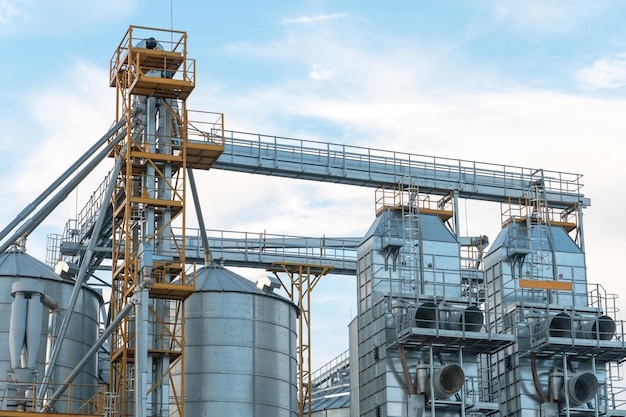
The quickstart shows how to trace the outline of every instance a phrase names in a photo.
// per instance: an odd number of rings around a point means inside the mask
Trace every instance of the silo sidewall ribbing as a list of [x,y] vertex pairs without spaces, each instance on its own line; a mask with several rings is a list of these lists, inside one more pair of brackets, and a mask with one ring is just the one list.
[[[70,281],[65,281],[55,275],[51,268],[27,254],[18,252],[6,252],[0,256],[0,316],[7,320],[0,320],[0,370],[5,376],[0,383],[0,388],[4,392],[9,383],[5,381],[8,371],[12,368],[9,350],[9,327],[12,304],[14,299],[11,294],[13,282],[22,281],[32,281],[33,285],[40,286],[47,297],[54,299],[59,307],[59,325],[66,313],[65,308],[68,304],[75,284]],[[98,336],[99,324],[98,320],[101,297],[96,291],[83,287],[59,354],[53,376],[53,390],[66,378],[95,342]],[[93,357],[73,381],[72,386],[55,405],[55,412],[75,412],[87,400],[97,393],[97,358]],[[42,380],[45,368],[49,310],[43,307],[41,317],[41,334],[35,362],[38,380]],[[1,409],[9,409],[4,401]],[[68,403],[67,395],[72,397]]]
[[185,410],[187,415],[202,416],[220,415],[294,417],[298,414],[297,400],[296,321],[296,307],[288,300],[252,290],[243,292],[205,291],[200,289],[185,302],[186,341],[185,350]]

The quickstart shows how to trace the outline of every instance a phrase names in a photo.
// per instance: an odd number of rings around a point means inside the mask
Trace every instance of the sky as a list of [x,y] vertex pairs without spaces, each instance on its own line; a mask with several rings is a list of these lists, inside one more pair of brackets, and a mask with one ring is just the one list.
[[[187,31],[189,57],[197,60],[197,86],[187,103],[190,109],[224,113],[226,129],[485,162],[582,174],[583,192],[592,202],[583,214],[589,283],[599,283],[610,293],[621,294],[625,304],[624,269],[619,260],[626,254],[622,209],[626,207],[626,144],[626,47],[626,1],[533,0],[395,1],[346,0],[197,2],[178,0],[110,0],[102,3],[77,0],[0,0],[0,125],[0,198],[0,226],[7,224],[100,137],[115,121],[115,89],[108,87],[109,60],[130,25]],[[374,190],[212,170],[196,174],[205,222],[210,229],[308,236],[363,236],[375,217]],[[311,311],[313,369],[323,364],[348,348],[347,325],[356,312],[355,280],[349,276],[326,276],[314,290]],[[82,206],[114,164],[108,159],[56,209],[28,239],[28,253],[44,261],[47,234],[62,233],[65,224]],[[461,202],[461,233],[470,236],[487,234],[493,241],[500,227],[500,206]],[[241,274],[253,280],[264,271],[240,270]]]

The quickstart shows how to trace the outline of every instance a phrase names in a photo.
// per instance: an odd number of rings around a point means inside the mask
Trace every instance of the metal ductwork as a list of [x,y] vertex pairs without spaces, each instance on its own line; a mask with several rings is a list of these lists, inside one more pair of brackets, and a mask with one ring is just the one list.
[[417,327],[428,328],[437,328],[437,305],[433,303],[429,302],[425,302],[419,306],[415,312],[415,323]]
[[572,319],[569,313],[561,312],[555,315],[549,315],[539,323],[536,325],[536,333],[543,335],[545,331],[547,337],[572,338]]
[[430,378],[428,385],[432,384],[433,391],[435,399],[444,400],[457,393],[463,386],[465,379],[464,371],[459,365],[447,365],[437,369],[434,373],[434,377]]
[[29,281],[18,281],[12,284],[11,294],[14,298],[11,309],[11,313],[9,333],[9,347],[11,359],[11,366],[13,369],[20,368],[27,368],[34,371],[40,342],[42,314],[43,310],[42,297],[43,299],[43,287],[37,283]]
[[[595,375],[591,373],[584,373],[571,378],[567,381],[563,388],[564,394],[568,396],[569,404],[571,406],[579,406],[588,402],[595,396],[599,388],[599,384]],[[564,401],[565,397],[561,394],[561,401]]]
[[484,315],[478,306],[470,306],[461,311],[452,312],[449,317],[449,321],[448,325],[449,329],[474,332],[480,331],[484,322]]
[[567,313],[561,312],[549,318],[548,333],[549,337],[553,337],[570,338],[572,335],[572,325],[571,316]]
[[605,340],[612,340],[616,330],[616,325],[614,321],[610,316],[603,315],[589,321],[585,322],[578,328],[577,337],[586,339]]

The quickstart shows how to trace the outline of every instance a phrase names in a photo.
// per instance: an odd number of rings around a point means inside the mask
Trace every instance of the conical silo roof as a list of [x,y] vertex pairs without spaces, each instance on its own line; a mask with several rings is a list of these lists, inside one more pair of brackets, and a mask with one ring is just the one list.
[[227,292],[234,292],[258,294],[263,295],[268,295],[257,288],[253,282],[237,274],[214,263],[210,266],[199,269],[196,273],[196,291]]
[[7,251],[0,255],[0,277],[15,277],[38,278],[49,279],[59,281],[63,281],[59,276],[55,274],[53,269],[44,263],[27,254],[23,246],[12,245]]

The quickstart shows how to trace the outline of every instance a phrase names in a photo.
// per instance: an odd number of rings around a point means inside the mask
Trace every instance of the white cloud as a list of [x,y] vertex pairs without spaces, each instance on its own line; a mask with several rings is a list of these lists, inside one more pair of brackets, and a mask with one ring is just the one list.
[[[615,207],[626,206],[625,196],[618,192],[626,181],[625,174],[617,168],[624,164],[623,115],[626,111],[626,100],[593,99],[580,94],[560,94],[549,91],[509,88],[508,81],[494,76],[492,72],[449,56],[449,44],[424,45],[410,39],[394,39],[379,33],[360,33],[351,28],[349,39],[339,32],[309,33],[290,32],[287,38],[266,45],[247,44],[231,51],[274,62],[304,63],[276,81],[249,86],[233,94],[228,85],[201,85],[192,93],[193,109],[225,112],[226,128],[363,146],[396,151],[583,173],[584,193],[592,199],[592,207],[585,211],[589,281],[602,281],[614,293],[623,277],[614,273],[618,255],[626,250],[621,230],[617,227]],[[295,235],[355,236],[364,233],[374,219],[374,191],[368,189],[214,170],[196,174],[207,228]],[[32,153],[25,161],[16,161],[21,176],[14,181],[0,183],[0,194],[14,196],[13,207],[2,209],[1,218],[8,218],[31,199],[101,135],[113,121],[114,107],[106,71],[88,66],[70,65],[64,78],[48,82],[57,88],[28,93],[28,100],[32,102],[31,126],[41,139],[31,146]],[[524,11],[524,1],[502,8],[501,17],[533,28],[556,23],[567,25],[567,13],[576,13],[559,2],[542,12],[534,2]],[[473,235],[486,233],[493,241],[500,225],[497,208],[488,211],[468,203],[468,219],[461,213],[463,231]],[[73,216],[72,200],[48,222],[59,233],[65,221]],[[282,22],[288,24],[303,24],[338,18],[344,15],[322,15]],[[78,200],[85,200],[101,180],[101,176],[81,188]],[[607,72],[612,83],[622,82],[615,70]],[[371,38],[377,43],[373,49],[363,48]],[[327,127],[332,125],[335,136],[329,137]],[[619,70],[618,60],[609,62]],[[475,86],[490,85],[489,91]],[[315,294],[322,295],[322,285]]]
[[[49,85],[54,86],[47,90],[24,91],[24,107],[13,109],[15,113],[26,112],[21,118],[26,121],[18,139],[27,151],[11,162],[13,172],[18,174],[0,181],[0,195],[11,195],[12,204],[0,206],[0,218],[11,219],[55,180],[108,130],[114,120],[114,90],[101,81],[107,79],[108,72],[83,62],[77,62],[70,66],[72,71],[50,80]],[[76,209],[80,209],[103,179],[105,174],[112,166],[110,162],[105,160],[88,179],[83,182],[46,220],[44,225],[36,230],[28,246],[36,249],[30,253],[39,259],[44,259],[44,247],[47,233],[62,233],[66,221],[75,217]]]
[[0,0],[0,36],[9,35],[20,32],[24,26],[27,26],[31,18],[31,13],[29,9],[30,0]]
[[280,21],[284,24],[290,25],[291,24],[308,24],[327,21],[332,20],[343,18],[347,15],[336,12],[335,14],[321,14],[310,16],[301,16],[293,18],[284,18]]
[[315,65],[314,65],[310,73],[309,72],[309,77],[315,80],[324,80],[332,78],[334,76],[334,72],[331,69]]
[[95,2],[76,0],[37,1],[33,0],[0,0],[0,35],[13,33],[44,34],[69,33],[73,30],[87,30],[96,23],[114,19],[119,19],[132,13],[138,6],[138,0],[112,0],[104,2]]
[[21,7],[20,7],[24,2],[19,0],[14,1],[8,0],[0,0],[0,22],[4,25],[10,24],[14,18],[18,17],[22,14]]
[[594,17],[607,8],[610,3],[602,0],[591,2],[584,0],[555,0],[547,2],[540,0],[495,0],[493,6],[496,20],[502,23],[507,23],[520,30],[527,30],[531,29],[537,33],[562,33],[567,32],[577,27],[589,19]]
[[595,61],[590,67],[579,70],[575,77],[582,83],[584,87],[594,89],[613,89],[620,88],[626,85],[626,54],[623,54]]

